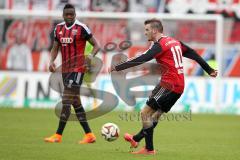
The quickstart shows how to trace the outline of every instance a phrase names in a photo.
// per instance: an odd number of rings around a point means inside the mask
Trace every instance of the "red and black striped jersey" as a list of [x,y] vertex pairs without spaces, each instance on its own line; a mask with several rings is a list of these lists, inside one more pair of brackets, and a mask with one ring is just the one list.
[[54,39],[59,43],[61,51],[62,57],[62,72],[80,72],[84,73],[85,72],[84,59],[84,52],[86,44],[86,41],[90,39],[92,36],[92,34],[90,30],[86,25],[82,23],[77,20],[76,19],[74,23],[72,26],[68,27],[67,26],[64,22],[57,24],[54,30]]
[[122,70],[142,64],[155,58],[160,67],[155,69],[160,69],[161,78],[160,85],[174,92],[179,93],[183,93],[184,89],[184,84],[183,63],[182,58],[183,56],[194,60],[199,63],[204,70],[208,73],[210,74],[213,70],[194,50],[183,43],[171,37],[163,36],[156,42],[154,43],[153,44],[145,53],[140,56],[115,66],[115,69],[118,71]]

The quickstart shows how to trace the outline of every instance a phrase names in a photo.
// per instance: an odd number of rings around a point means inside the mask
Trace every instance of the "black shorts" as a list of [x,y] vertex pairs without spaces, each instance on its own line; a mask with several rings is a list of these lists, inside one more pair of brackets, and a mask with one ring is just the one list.
[[83,79],[84,75],[84,73],[76,72],[71,72],[69,73],[62,73],[63,83],[65,88],[80,89]]
[[160,86],[161,85],[157,85],[152,92],[151,96],[149,98],[146,103],[149,106],[153,109],[155,110],[159,110],[159,109],[164,112],[167,113],[172,107],[181,96],[181,94],[180,93],[176,93],[169,90],[165,88]]

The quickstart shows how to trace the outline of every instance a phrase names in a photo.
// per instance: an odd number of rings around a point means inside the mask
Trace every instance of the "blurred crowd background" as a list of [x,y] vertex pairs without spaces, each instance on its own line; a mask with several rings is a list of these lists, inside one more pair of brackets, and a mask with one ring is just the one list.
[[[62,11],[64,4],[69,3],[74,4],[78,12],[102,12],[123,12],[130,13],[135,12],[144,13],[169,13],[182,15],[187,14],[201,15],[214,14],[218,14],[224,16],[223,50],[221,54],[223,54],[222,64],[223,76],[232,77],[240,76],[240,71],[238,67],[240,64],[240,0],[0,0],[0,10],[7,12],[23,10],[24,11]],[[61,21],[53,17],[40,18],[34,17],[28,17],[0,16],[0,70],[40,71],[43,72],[47,71],[49,58],[49,53],[52,43],[53,32],[54,26]],[[100,42],[102,47],[109,42],[119,43],[126,40],[132,41],[133,46],[128,50],[126,54],[131,57],[145,50],[147,48],[143,33],[143,19],[98,19],[89,17],[79,20],[86,23]],[[164,29],[166,34],[177,38],[188,44],[192,45],[198,52],[205,59],[212,65],[217,66],[215,47],[216,47],[216,21],[194,21],[178,20],[172,21],[164,20]],[[192,61],[186,68],[186,75],[203,76],[204,74],[200,67]],[[108,54],[100,53],[105,64],[110,64]],[[106,68],[103,68],[101,73],[106,73]]]

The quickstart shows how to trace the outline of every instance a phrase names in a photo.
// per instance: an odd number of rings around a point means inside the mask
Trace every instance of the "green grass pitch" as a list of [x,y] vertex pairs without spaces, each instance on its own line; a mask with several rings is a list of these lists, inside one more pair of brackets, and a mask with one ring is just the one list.
[[[125,160],[132,159],[185,160],[201,160],[205,159],[214,160],[235,160],[240,159],[240,116],[226,115],[192,115],[191,120],[180,121],[174,120],[162,120],[157,127],[154,134],[155,149],[157,150],[157,155],[152,156],[134,155],[129,154],[129,144],[124,141],[122,137],[124,132],[135,133],[140,129],[141,123],[137,117],[133,117],[133,113],[128,113],[127,118],[124,112],[111,112],[101,117],[89,121],[90,125],[97,137],[96,144],[80,145],[76,143],[83,137],[83,132],[78,122],[69,122],[65,130],[62,143],[56,144],[50,144],[43,141],[44,137],[49,136],[54,133],[57,126],[58,120],[53,110],[43,109],[16,109],[0,108],[0,160],[88,160]],[[107,122],[112,122],[117,124],[121,131],[119,139],[113,142],[108,142],[103,139],[100,134],[100,127]],[[142,140],[141,146],[145,145]]]

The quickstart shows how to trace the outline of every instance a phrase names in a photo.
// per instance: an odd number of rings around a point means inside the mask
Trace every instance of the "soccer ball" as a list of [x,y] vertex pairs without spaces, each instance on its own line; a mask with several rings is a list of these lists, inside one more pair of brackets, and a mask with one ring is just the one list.
[[105,140],[110,142],[116,140],[119,136],[120,130],[116,124],[112,123],[107,123],[103,125],[101,129],[101,133]]

